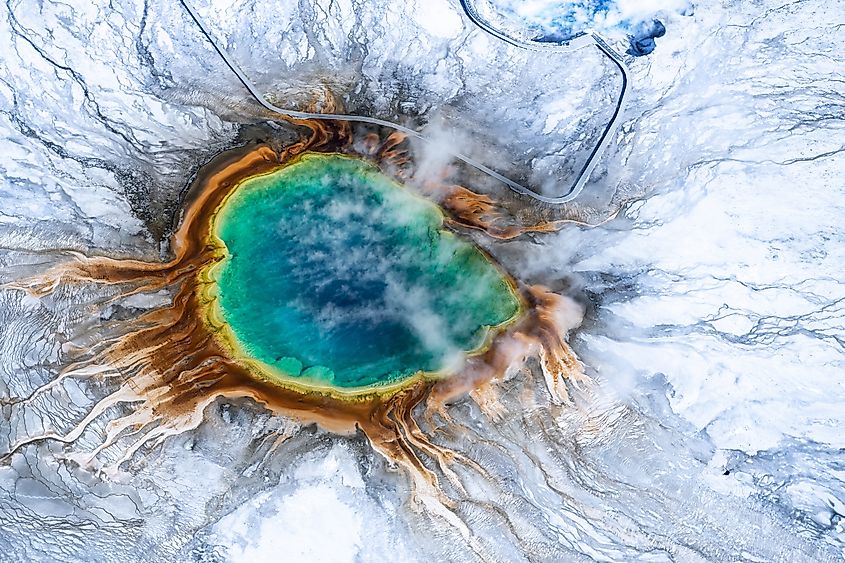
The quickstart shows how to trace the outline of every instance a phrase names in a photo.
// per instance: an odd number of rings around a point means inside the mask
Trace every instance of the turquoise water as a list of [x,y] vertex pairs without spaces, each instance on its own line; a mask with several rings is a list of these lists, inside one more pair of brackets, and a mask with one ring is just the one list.
[[442,230],[442,216],[435,205],[416,196],[361,160],[335,155],[310,155],[272,174],[247,180],[229,197],[215,222],[215,232],[228,249],[228,256],[216,272],[220,313],[247,354],[303,382],[349,389],[396,382],[417,373],[441,371],[460,353],[483,346],[489,328],[511,319],[519,310],[518,300],[501,272],[471,243]]

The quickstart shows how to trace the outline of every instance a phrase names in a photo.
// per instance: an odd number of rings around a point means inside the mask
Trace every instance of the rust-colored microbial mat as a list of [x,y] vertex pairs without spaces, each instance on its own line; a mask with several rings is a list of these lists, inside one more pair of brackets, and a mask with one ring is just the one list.
[[[457,230],[471,228],[505,239],[527,230],[549,231],[549,222],[531,227],[508,225],[507,215],[496,212],[493,200],[458,186],[417,186],[413,194],[378,171],[399,171],[407,158],[401,137],[394,135],[382,140],[371,134],[356,155],[349,130],[343,123],[299,122],[311,132],[304,140],[278,149],[261,143],[225,153],[201,170],[186,197],[180,224],[172,238],[173,260],[159,263],[80,255],[18,286],[36,295],[45,295],[66,284],[109,284],[120,289],[119,297],[165,290],[172,291],[173,302],[113,326],[114,336],[85,351],[51,386],[73,377],[117,378],[120,389],[98,402],[79,425],[67,434],[47,433],[13,443],[11,452],[32,441],[49,438],[71,443],[91,422],[116,405],[131,405],[128,413],[109,422],[103,442],[91,451],[72,454],[80,464],[101,467],[97,456],[120,441],[122,455],[102,468],[113,472],[142,446],[201,425],[204,408],[219,398],[251,398],[273,412],[338,433],[364,432],[374,449],[406,470],[417,494],[427,507],[441,512],[447,504],[435,475],[421,459],[434,459],[447,477],[450,463],[473,463],[438,445],[420,429],[416,417],[434,418],[448,402],[468,394],[487,412],[495,411],[495,398],[485,391],[488,383],[524,366],[530,358],[537,358],[553,402],[567,401],[566,378],[583,379],[580,365],[564,340],[573,320],[569,300],[538,286],[524,286]],[[304,304],[292,294],[282,299],[278,288],[262,296],[226,295],[240,281],[231,264],[250,258],[244,226],[226,205],[243,205],[237,190],[256,197],[271,197],[261,212],[271,219],[276,208],[279,224],[263,234],[313,252],[318,247],[331,254],[331,241],[341,240],[350,252],[362,244],[369,254],[384,251],[377,264],[384,268],[383,280],[370,272],[365,285],[377,295],[363,296],[338,256],[310,257],[319,275],[316,280],[301,280],[311,270],[274,272],[272,266],[261,269],[267,277],[291,275],[285,284],[300,283],[312,301]],[[236,310],[260,297],[264,316],[254,322],[267,324],[266,314],[281,311],[292,324],[290,332],[258,346],[249,321],[255,311]],[[353,343],[369,355],[357,363],[336,349],[345,345],[332,326],[332,309],[357,319],[371,335]],[[344,213],[357,223],[351,240],[335,232],[328,238],[305,240],[321,230],[285,222],[304,221],[316,205],[328,230],[341,228]],[[387,321],[378,316],[391,307],[386,280],[400,272],[407,279],[428,279],[397,297],[406,308],[393,308]],[[411,246],[442,257],[426,265],[418,255],[397,269],[395,247],[406,252],[404,236],[413,238]],[[306,330],[295,323],[305,310],[320,321]],[[311,284],[330,284],[345,280],[322,299]],[[420,314],[420,308],[428,308],[429,326],[401,318]],[[276,362],[272,346],[292,345]],[[352,312],[343,309],[351,303],[331,301],[355,294]],[[440,207],[422,198],[437,193]],[[447,289],[460,294],[458,300],[443,294]],[[371,212],[371,226],[361,226]],[[320,335],[334,344],[324,347]]]

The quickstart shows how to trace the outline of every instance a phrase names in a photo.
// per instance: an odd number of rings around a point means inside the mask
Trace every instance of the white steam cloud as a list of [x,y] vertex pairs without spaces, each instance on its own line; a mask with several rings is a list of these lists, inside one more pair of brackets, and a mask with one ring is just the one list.
[[565,0],[486,0],[491,12],[495,12],[509,19],[515,20],[536,30],[548,37],[569,29],[574,33],[585,31],[590,29],[605,32],[633,27],[642,22],[668,14],[684,12],[692,7],[690,0],[618,0],[614,1],[596,0],[581,1]]

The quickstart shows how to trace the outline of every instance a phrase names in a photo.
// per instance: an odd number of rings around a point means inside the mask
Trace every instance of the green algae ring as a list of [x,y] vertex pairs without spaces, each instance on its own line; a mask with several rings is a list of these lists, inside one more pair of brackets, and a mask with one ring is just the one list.
[[513,283],[476,245],[444,229],[442,211],[433,203],[414,194],[363,161],[342,155],[309,153],[280,169],[239,182],[213,214],[210,239],[220,259],[201,273],[200,298],[207,322],[235,359],[259,377],[296,390],[346,397],[398,388],[420,379],[446,377],[457,369],[464,357],[484,350],[494,333],[520,316],[522,306]]

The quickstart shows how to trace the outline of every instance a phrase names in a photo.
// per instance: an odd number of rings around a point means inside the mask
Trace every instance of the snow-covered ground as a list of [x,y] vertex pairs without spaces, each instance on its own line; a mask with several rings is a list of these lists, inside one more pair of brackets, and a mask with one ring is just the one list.
[[[673,1],[661,15],[668,31],[648,57],[628,58],[634,89],[620,129],[585,194],[641,194],[608,222],[489,246],[504,264],[527,279],[565,287],[588,304],[585,320],[572,343],[597,384],[577,409],[549,407],[540,383],[523,374],[505,384],[500,419],[492,421],[467,400],[449,410],[460,430],[437,439],[482,464],[487,475],[456,467],[467,492],[451,507],[462,526],[455,526],[414,507],[406,479],[371,451],[362,437],[338,437],[271,417],[255,405],[217,403],[208,409],[204,425],[138,458],[118,476],[91,475],[61,460],[61,445],[48,441],[29,446],[0,465],[0,560],[246,561],[519,560],[835,561],[845,558],[845,58],[845,1],[739,2],[700,2],[683,14]],[[199,163],[248,136],[237,123],[256,119],[248,97],[174,2],[47,3],[9,1],[0,13],[0,151],[0,269],[4,281],[35,270],[59,247],[155,258],[185,183]],[[10,404],[56,375],[63,345],[94,314],[67,294],[40,301],[5,290],[0,295],[0,450],[21,435],[69,423],[98,395],[96,381],[69,385],[35,410]],[[476,93],[495,81],[496,60],[477,61],[477,43],[452,39],[463,30],[457,5],[443,4],[442,28],[429,2],[350,2],[326,2],[326,15],[359,13],[379,37],[419,34],[400,54],[416,87],[414,103],[448,100],[439,110],[455,113],[462,88]],[[313,37],[275,47],[266,34],[302,31],[284,26],[293,3],[281,2],[271,18],[263,3],[196,2],[261,85],[283,82],[276,94],[285,97],[304,85],[285,79],[289,61],[305,60],[299,75],[331,62],[340,52],[308,50]],[[498,103],[525,112],[533,95],[557,112],[601,122],[603,111],[584,104],[605,99],[581,68],[595,60],[575,53],[571,62],[548,60],[567,89],[582,83],[579,103],[552,103],[533,90],[521,100],[503,84],[504,96],[465,110],[466,122],[491,116]],[[396,105],[407,90],[383,91],[385,59],[374,53],[358,69],[343,68],[326,80],[338,88],[361,79],[348,100],[390,116],[431,109]],[[366,35],[357,19],[344,19],[318,40],[331,43]],[[162,297],[134,300],[128,313],[160,304]],[[528,132],[548,118],[539,111],[524,120]],[[520,114],[500,113],[497,123],[519,123]],[[516,134],[518,147],[530,142],[529,133]],[[80,447],[95,447],[94,431]]]

